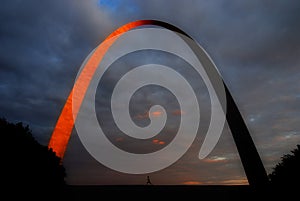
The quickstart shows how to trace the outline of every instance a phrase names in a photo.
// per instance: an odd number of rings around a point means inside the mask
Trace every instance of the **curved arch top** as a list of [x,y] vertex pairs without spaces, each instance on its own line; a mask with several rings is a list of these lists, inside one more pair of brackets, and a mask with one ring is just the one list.
[[[109,47],[124,33],[130,30],[141,26],[150,25],[154,25],[162,27],[182,34],[190,38],[187,34],[178,28],[168,23],[156,20],[137,20],[139,21],[130,22],[122,26],[109,35],[104,41],[110,41],[101,47],[101,45],[93,52],[79,76],[74,85],[70,93],[59,117],[53,132],[50,139],[48,147],[52,149],[58,155],[62,160],[67,147],[68,142],[74,126],[75,119],[80,108],[83,99],[92,77],[95,71]],[[75,88],[80,88],[80,94],[77,94],[77,101],[78,105],[73,106],[72,100],[73,96],[73,92]]]
[[[130,30],[145,25],[156,25],[184,35],[189,38],[193,39],[180,29],[168,23],[156,20],[137,20],[139,21],[130,22],[122,26],[109,35],[104,41],[106,41],[105,45],[100,44],[94,51],[86,62],[84,67],[80,73],[68,97],[56,124],[49,142],[48,147],[52,149],[61,160],[63,159],[76,119],[78,113],[92,78],[99,64],[110,47],[121,35]],[[261,160],[253,142],[249,132],[243,119],[231,95],[222,78],[221,79],[224,85],[226,96],[226,105],[221,105],[226,113],[226,118],[230,128],[240,156],[244,169],[250,185],[260,186],[268,183],[268,178]],[[212,73],[221,77],[217,71],[217,69],[209,69],[208,74],[209,78]],[[75,90],[80,92],[76,94],[76,106],[72,101],[73,97],[73,93]],[[201,47],[191,46],[193,51]],[[211,80],[213,85],[214,85],[212,78]],[[216,95],[220,98],[219,94]]]

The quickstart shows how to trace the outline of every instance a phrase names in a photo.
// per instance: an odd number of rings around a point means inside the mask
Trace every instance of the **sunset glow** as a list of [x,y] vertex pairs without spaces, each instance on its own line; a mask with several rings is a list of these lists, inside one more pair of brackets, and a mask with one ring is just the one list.
[[172,113],[172,115],[176,116],[180,116],[185,114],[185,112],[181,110],[174,110]]
[[153,144],[164,145],[165,143],[165,142],[157,139],[153,139],[155,140],[152,140]]
[[161,111],[155,111],[150,114],[152,117],[157,117],[161,116],[163,112]]
[[220,182],[221,185],[249,185],[248,181],[245,177],[244,179],[239,179],[225,180]]
[[197,181],[187,181],[182,183],[185,185],[199,185],[203,184],[203,182]]

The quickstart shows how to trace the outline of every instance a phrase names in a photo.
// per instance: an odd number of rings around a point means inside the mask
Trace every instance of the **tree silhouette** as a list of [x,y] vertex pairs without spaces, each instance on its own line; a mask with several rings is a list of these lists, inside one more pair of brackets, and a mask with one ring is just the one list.
[[294,188],[298,186],[300,181],[300,145],[298,144],[296,149],[292,150],[291,154],[287,154],[282,157],[281,158],[281,162],[278,163],[273,170],[273,171],[269,176],[271,183],[273,186],[283,188],[287,188],[289,189]]
[[27,195],[33,196],[33,192],[36,191],[40,193],[42,192],[46,195],[55,195],[65,183],[64,178],[66,175],[64,167],[60,163],[60,158],[57,157],[54,152],[47,147],[40,144],[35,140],[28,126],[25,126],[21,123],[14,124],[0,118],[1,153],[1,160],[2,168],[4,168],[2,179],[6,188],[11,188],[14,190],[27,190]]

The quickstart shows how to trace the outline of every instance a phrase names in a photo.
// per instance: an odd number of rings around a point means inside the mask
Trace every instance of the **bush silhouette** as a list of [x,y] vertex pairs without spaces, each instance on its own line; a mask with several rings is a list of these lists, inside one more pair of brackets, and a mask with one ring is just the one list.
[[34,139],[28,126],[25,126],[21,123],[14,124],[0,118],[1,151],[2,168],[4,168],[2,180],[6,188],[23,189],[33,189],[44,192],[50,192],[54,194],[65,184],[64,179],[66,175],[64,167],[60,163],[60,158],[57,157],[54,152],[47,147],[40,144]]
[[272,185],[276,187],[285,188],[289,188],[295,187],[299,185],[300,177],[300,145],[297,145],[297,148],[291,151],[291,154],[287,154],[282,157],[280,162],[273,168],[273,172],[269,175],[270,180]]

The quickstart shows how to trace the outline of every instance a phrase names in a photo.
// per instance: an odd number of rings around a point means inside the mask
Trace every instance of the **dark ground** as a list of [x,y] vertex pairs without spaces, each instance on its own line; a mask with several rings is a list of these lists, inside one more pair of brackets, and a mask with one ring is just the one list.
[[212,201],[216,200],[221,201],[249,201],[247,200],[255,201],[268,200],[266,201],[278,200],[282,200],[286,201],[291,200],[299,200],[299,186],[295,186],[295,188],[285,188],[284,190],[281,188],[271,188],[255,189],[247,185],[234,186],[202,185],[189,186],[187,185],[127,185],[85,186],[67,185],[60,189],[52,189],[42,186],[24,186],[12,185],[10,186],[6,186],[6,190],[2,188],[1,193],[2,197],[10,198],[7,200],[28,200],[33,201],[37,200],[66,201],[70,200],[75,201],[79,200],[86,201],[92,200],[93,201],[110,200],[114,201],[141,200],[167,200],[165,201],[174,200],[199,200]]
[[201,186],[172,185],[168,186],[164,185],[131,185],[111,186],[66,186],[61,196],[62,200],[120,200],[118,199],[127,200],[150,200],[157,199],[155,200],[165,199],[170,200],[174,198],[186,199],[209,200],[223,200],[221,201],[230,200],[269,200],[281,197],[269,189],[260,190],[256,190],[247,185],[235,186],[219,186],[211,185],[205,186],[201,185]]

